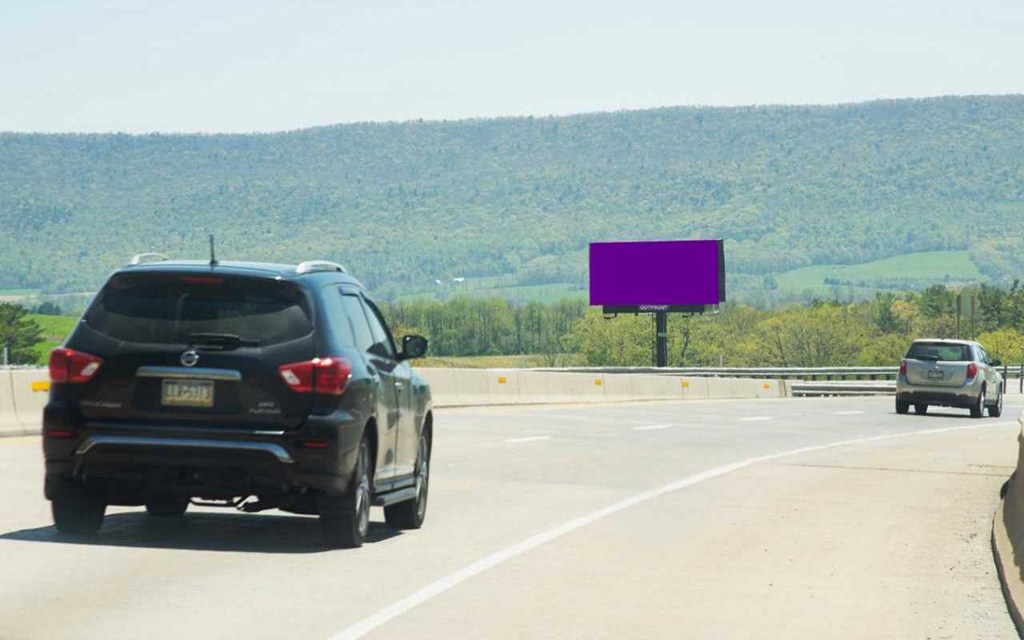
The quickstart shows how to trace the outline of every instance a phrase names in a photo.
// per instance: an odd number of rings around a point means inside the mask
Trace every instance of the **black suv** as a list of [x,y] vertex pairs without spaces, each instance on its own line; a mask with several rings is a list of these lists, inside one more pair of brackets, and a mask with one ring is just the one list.
[[189,503],[235,507],[248,512],[272,508],[318,516],[330,546],[359,547],[367,534],[370,504],[384,506],[388,525],[419,529],[425,518],[432,439],[432,407],[429,387],[406,362],[425,354],[428,342],[421,336],[405,336],[400,352],[382,315],[359,283],[334,262],[314,261],[295,266],[259,263],[171,261],[146,253],[111,276],[64,345],[50,354],[51,389],[44,415],[45,490],[58,531],[82,535],[98,531],[107,505],[145,506],[150,516],[181,517]]

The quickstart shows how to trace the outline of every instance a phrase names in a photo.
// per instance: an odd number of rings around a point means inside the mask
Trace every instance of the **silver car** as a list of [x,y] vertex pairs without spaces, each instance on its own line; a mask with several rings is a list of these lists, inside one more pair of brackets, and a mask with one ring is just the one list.
[[924,339],[913,342],[901,364],[897,381],[896,412],[904,415],[912,404],[917,414],[925,414],[930,405],[969,408],[972,417],[981,418],[986,408],[991,417],[1001,416],[1003,405],[1003,379],[997,368],[1002,363],[998,360],[991,360],[981,344],[973,341],[936,339]]

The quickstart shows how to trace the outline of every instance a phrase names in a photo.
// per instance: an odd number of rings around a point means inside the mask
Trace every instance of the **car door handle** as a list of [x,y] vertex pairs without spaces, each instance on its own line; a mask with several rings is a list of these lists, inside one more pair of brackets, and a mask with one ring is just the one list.
[[401,389],[403,386],[402,382],[396,381],[394,384],[396,389]]

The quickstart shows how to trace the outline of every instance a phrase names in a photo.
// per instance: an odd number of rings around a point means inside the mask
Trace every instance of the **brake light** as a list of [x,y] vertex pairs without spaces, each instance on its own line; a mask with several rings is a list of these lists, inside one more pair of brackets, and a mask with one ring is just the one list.
[[192,284],[218,285],[223,284],[223,278],[216,276],[185,276],[180,279],[185,283]]
[[973,379],[977,375],[978,369],[976,363],[970,362],[967,367],[967,376],[966,376],[968,380]]
[[901,362],[899,368],[899,375],[903,375],[905,376],[907,372],[907,364],[905,360]]
[[329,444],[326,440],[305,440],[300,442],[300,446],[307,449],[313,449],[320,450],[328,448]]
[[49,362],[49,375],[52,383],[66,383],[75,384],[87,382],[93,378],[103,364],[103,360],[98,357],[66,348],[61,347],[53,350],[50,355]]
[[70,438],[74,435],[72,431],[67,429],[51,429],[44,432],[49,437],[62,439],[66,439]]
[[283,365],[279,367],[279,373],[286,384],[294,391],[298,393],[313,393],[339,396],[343,394],[351,375],[351,366],[345,359],[335,356],[330,356],[292,364]]

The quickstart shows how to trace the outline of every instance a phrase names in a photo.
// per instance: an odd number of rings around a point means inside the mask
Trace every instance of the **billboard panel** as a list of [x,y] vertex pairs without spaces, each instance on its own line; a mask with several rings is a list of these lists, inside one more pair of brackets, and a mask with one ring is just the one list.
[[725,271],[723,242],[719,240],[685,240],[679,241],[621,242],[590,243],[590,305],[604,306],[609,312],[647,311],[691,311],[706,306],[717,305],[725,301]]

